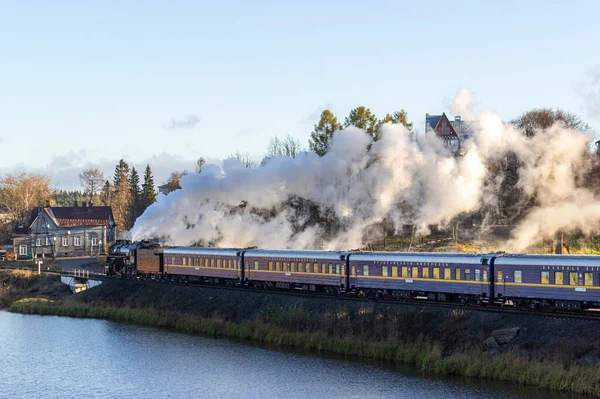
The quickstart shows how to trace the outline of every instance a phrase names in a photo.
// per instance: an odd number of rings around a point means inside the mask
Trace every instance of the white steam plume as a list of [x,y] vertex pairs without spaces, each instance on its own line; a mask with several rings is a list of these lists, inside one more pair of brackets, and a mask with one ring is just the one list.
[[522,192],[535,198],[535,205],[516,230],[510,248],[520,250],[561,230],[575,228],[590,233],[600,221],[600,205],[590,190],[576,186],[585,172],[585,154],[589,138],[584,134],[556,125],[530,139],[489,111],[477,115],[471,111],[472,93],[463,89],[455,99],[453,110],[469,116],[474,132],[473,139],[464,144],[465,155],[456,157],[432,134],[419,143],[411,140],[409,132],[401,125],[386,124],[381,129],[381,139],[371,145],[371,138],[362,130],[352,127],[335,133],[328,153],[321,158],[313,154],[302,154],[296,158],[275,157],[264,166],[254,169],[242,168],[236,160],[225,160],[222,168],[213,166],[202,173],[184,176],[180,182],[182,189],[158,198],[137,221],[132,231],[133,239],[168,236],[172,245],[204,244],[223,247],[304,248],[347,249],[362,247],[366,228],[385,219],[401,230],[403,224],[412,224],[424,233],[432,223],[444,225],[461,214],[475,211],[486,205],[497,206],[500,177],[493,174],[488,165],[502,161],[509,151],[515,153],[521,161],[518,185]]

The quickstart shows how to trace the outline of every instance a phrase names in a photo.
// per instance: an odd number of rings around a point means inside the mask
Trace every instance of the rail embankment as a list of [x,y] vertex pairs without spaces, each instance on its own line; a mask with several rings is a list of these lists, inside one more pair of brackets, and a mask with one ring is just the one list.
[[39,275],[31,270],[24,269],[22,270],[0,270],[0,309],[8,308],[12,303],[21,299],[34,297],[52,300],[59,299],[70,294],[69,288],[60,282],[60,277],[43,274]]
[[412,364],[423,371],[509,381],[564,391],[600,395],[600,321],[595,321],[487,312],[465,308],[456,309],[440,308],[420,304],[402,305],[373,302],[352,301],[333,298],[316,298],[257,292],[115,280],[75,295],[68,295],[58,299],[25,299],[13,302],[9,310],[22,313],[99,318],[165,328],[217,337],[241,338],[272,345],[295,347],[317,352],[330,352],[348,356],[377,359],[382,361]]

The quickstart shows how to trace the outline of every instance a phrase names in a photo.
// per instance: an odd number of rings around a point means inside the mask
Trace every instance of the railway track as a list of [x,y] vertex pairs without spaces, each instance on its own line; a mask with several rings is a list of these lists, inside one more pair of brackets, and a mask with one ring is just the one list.
[[[163,281],[144,279],[124,279],[103,274],[83,270],[65,271],[46,271],[41,272],[47,274],[73,277],[105,281],[134,281],[142,283],[157,284],[225,290],[244,292],[255,292],[288,297],[292,296],[306,298],[332,299],[365,303],[373,303],[404,306],[443,308],[451,310],[475,311],[527,316],[556,318],[600,321],[600,310],[587,310],[576,312],[568,312],[553,310],[524,310],[512,308],[487,305],[477,305],[439,302],[415,299],[391,299],[354,296],[332,295],[320,293],[314,293],[298,291],[282,291],[235,287],[220,285],[184,282]],[[1,266],[0,270],[26,270],[37,271],[37,268]]]
[[391,299],[354,296],[334,295],[296,291],[282,291],[235,287],[200,283],[162,281],[146,279],[125,279],[104,275],[106,274],[75,271],[60,272],[54,271],[45,271],[44,273],[98,280],[103,281],[134,281],[142,283],[192,287],[234,291],[263,293],[288,297],[292,296],[313,299],[317,298],[322,299],[352,301],[366,304],[371,303],[429,308],[441,308],[452,310],[483,312],[539,317],[558,319],[571,319],[600,321],[600,310],[588,310],[576,312],[533,310],[525,310],[513,308],[487,305],[477,305],[439,302],[415,299]]

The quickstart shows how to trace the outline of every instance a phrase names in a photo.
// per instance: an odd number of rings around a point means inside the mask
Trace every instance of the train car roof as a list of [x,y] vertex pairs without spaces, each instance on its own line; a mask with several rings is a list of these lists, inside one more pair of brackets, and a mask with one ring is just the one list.
[[328,251],[304,250],[248,250],[244,253],[246,257],[250,256],[280,258],[302,258],[334,260],[341,260],[342,252]]
[[237,256],[239,249],[214,248],[198,247],[169,247],[164,250],[164,255],[202,255],[225,256]]
[[600,266],[600,256],[586,255],[501,255],[496,258],[494,264],[497,265],[531,265],[554,266]]
[[350,261],[374,261],[407,262],[424,262],[447,263],[453,263],[458,262],[472,264],[481,264],[481,259],[489,256],[478,254],[445,253],[429,252],[358,252],[350,255]]

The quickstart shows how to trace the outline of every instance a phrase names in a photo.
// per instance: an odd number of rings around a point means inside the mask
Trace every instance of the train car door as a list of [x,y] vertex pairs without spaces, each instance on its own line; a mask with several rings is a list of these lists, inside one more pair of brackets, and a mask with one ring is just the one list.
[[356,287],[357,283],[357,269],[356,271],[357,266],[354,264],[350,264],[351,269],[350,272],[350,288],[355,287]]
[[496,281],[495,285],[496,289],[496,294],[504,295],[505,291],[506,276],[504,274],[504,270],[502,269],[498,269],[500,270],[496,270]]

